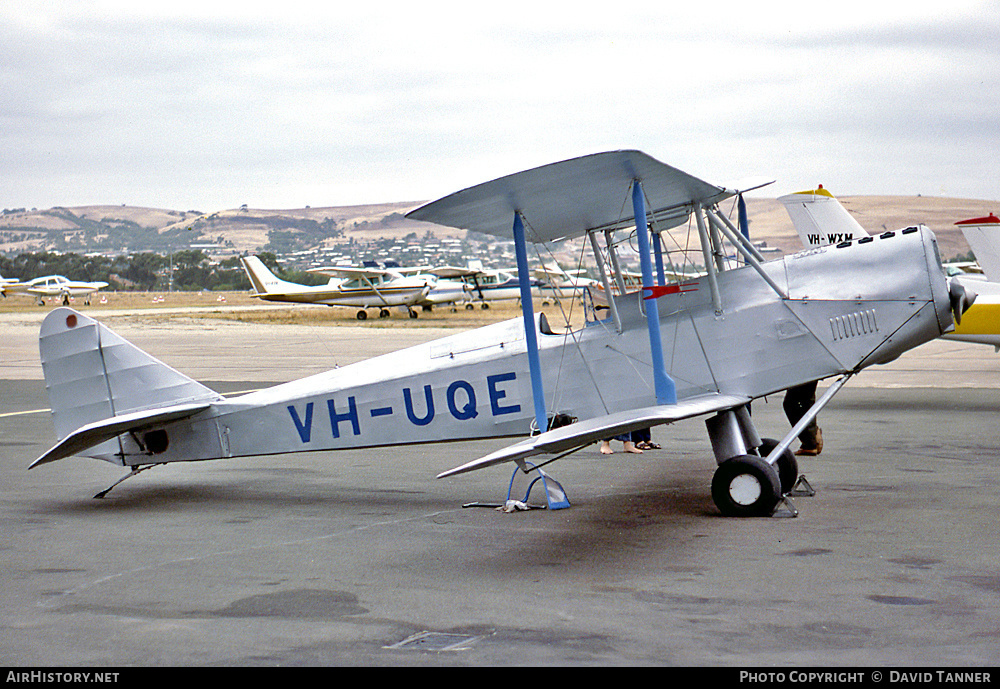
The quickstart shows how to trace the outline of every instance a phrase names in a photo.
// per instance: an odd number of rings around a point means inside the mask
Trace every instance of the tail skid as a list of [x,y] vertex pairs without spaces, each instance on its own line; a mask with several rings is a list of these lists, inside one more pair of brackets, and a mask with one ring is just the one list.
[[121,434],[134,433],[137,443],[144,451],[156,442],[155,435],[145,440],[138,434],[169,421],[193,415],[222,399],[221,395],[145,353],[93,319],[69,308],[57,308],[46,317],[41,328],[39,346],[50,406],[59,443],[30,466],[35,466],[73,455],[90,448],[86,455],[121,465],[125,465]]

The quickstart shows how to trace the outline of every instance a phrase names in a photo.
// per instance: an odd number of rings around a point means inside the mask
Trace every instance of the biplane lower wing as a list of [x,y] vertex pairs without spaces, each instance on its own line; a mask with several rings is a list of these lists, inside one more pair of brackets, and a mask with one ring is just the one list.
[[541,454],[563,452],[620,434],[738,407],[752,401],[748,396],[713,393],[689,398],[674,404],[662,405],[630,410],[590,419],[551,430],[439,474],[438,479],[467,472],[510,461],[514,461]]

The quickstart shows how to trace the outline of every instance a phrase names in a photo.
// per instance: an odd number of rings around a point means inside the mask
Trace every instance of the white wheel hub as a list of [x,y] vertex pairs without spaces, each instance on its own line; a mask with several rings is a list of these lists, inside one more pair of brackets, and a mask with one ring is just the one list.
[[759,499],[762,494],[762,487],[758,479],[754,476],[750,474],[744,473],[733,478],[729,486],[729,493],[735,503],[745,506],[752,505]]

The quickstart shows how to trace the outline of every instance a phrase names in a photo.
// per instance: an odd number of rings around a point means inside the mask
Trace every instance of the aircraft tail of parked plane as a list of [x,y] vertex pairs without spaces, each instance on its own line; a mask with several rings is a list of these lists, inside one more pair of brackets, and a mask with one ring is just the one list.
[[854,240],[869,236],[868,232],[861,226],[829,191],[819,185],[817,189],[799,192],[780,197],[778,200],[783,203],[804,246],[810,248]]
[[191,416],[222,400],[222,396],[151,356],[96,321],[68,309],[54,311],[59,315],[44,322],[39,339],[40,356],[56,432],[61,441],[40,464],[74,454],[90,447],[89,455],[122,465],[126,438],[131,439],[141,452],[152,455],[165,451],[168,441],[165,433],[150,429]]
[[987,280],[994,282],[1000,282],[1000,218],[990,212],[989,216],[960,221],[955,224],[960,228]]
[[306,293],[313,291],[307,286],[286,281],[279,278],[256,256],[248,256],[241,259],[248,277],[257,295]]

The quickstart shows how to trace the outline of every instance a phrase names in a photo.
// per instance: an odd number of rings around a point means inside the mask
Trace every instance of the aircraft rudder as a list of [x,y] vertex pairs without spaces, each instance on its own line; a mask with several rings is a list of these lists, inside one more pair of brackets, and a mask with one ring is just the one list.
[[222,400],[221,395],[156,359],[93,319],[68,307],[59,307],[48,314],[42,324],[39,337],[39,350],[51,412],[57,436],[60,440],[85,425],[132,412],[191,402]]
[[256,293],[261,294],[276,291],[274,288],[284,282],[279,278],[256,256],[240,257],[241,262],[248,277]]
[[804,247],[808,249],[857,239],[869,236],[869,234],[828,190],[821,185],[815,189],[786,195],[778,198],[785,207]]

